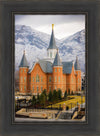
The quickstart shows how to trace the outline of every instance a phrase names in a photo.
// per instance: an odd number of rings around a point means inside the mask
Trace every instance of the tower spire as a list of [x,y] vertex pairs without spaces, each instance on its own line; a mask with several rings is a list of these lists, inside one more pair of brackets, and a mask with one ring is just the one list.
[[58,49],[53,63],[53,66],[62,66],[62,61],[61,63],[60,57],[58,51]]
[[49,45],[48,49],[57,49],[57,48],[54,35],[54,24],[52,24],[52,32]]
[[74,64],[75,68],[75,70],[80,70],[80,65],[78,60],[78,56],[76,56],[75,66]]
[[19,67],[28,67],[28,63],[25,55],[25,51],[24,49],[23,54]]

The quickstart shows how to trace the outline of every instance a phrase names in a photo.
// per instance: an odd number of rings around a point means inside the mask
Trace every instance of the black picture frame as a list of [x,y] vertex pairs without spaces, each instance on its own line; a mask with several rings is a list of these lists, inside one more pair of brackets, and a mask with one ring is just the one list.
[[[100,123],[99,118],[100,114],[99,98],[100,94],[99,90],[100,86],[100,77],[98,76],[100,72],[99,71],[100,67],[99,60],[99,53],[100,49],[99,44],[100,43],[99,38],[100,29],[99,26],[99,17],[100,17],[99,13],[100,3],[97,1],[71,1],[43,1],[37,0],[39,1],[34,1],[30,0],[32,1],[6,1],[2,1],[0,2],[1,18],[0,24],[1,30],[0,36],[1,58],[1,87],[0,92],[1,100],[0,105],[1,103],[1,113],[0,117],[1,123],[1,135],[44,135],[59,135],[57,136],[62,135],[60,136],[67,135],[99,135],[100,133]],[[29,13],[31,12],[41,14],[41,13],[46,14],[51,12],[55,14],[61,13],[65,14],[69,12],[70,13],[86,13],[88,14],[87,31],[87,40],[86,40],[88,45],[86,50],[87,58],[89,59],[86,59],[88,65],[87,70],[88,71],[87,76],[87,85],[88,93],[87,97],[88,101],[87,105],[88,107],[88,122],[84,124],[85,123],[55,123],[46,123],[42,124],[39,122],[35,124],[29,124],[25,123],[17,124],[12,122],[12,118],[14,114],[12,108],[13,110],[14,105],[13,103],[14,99],[13,95],[14,81],[14,41],[14,36],[12,32],[14,28],[13,17],[12,17],[14,12],[25,13],[25,12]]]

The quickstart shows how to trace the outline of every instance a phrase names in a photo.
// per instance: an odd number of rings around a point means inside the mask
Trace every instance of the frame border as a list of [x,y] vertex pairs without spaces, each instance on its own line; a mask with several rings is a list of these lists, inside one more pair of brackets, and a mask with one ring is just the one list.
[[[100,76],[99,78],[100,70],[100,45],[99,47],[100,41],[100,23],[99,25],[100,19],[100,4],[99,0],[91,0],[93,1],[85,0],[86,1],[80,0],[81,1],[77,0],[76,1],[72,0],[56,1],[58,0],[39,1],[41,0],[17,1],[8,0],[4,1],[0,0],[0,18],[1,16],[0,25],[0,46],[1,52],[0,56],[1,64],[1,76],[0,101],[0,105],[1,109],[0,114],[0,134],[3,136],[16,136],[20,135],[25,136],[25,135],[50,136],[56,136],[54,135],[61,136],[69,135],[72,136],[96,136],[100,135],[100,104],[99,106],[100,100]],[[61,10],[65,12],[70,10],[74,12],[77,11],[84,11],[88,12],[88,45],[88,80],[87,78],[88,84],[88,97],[87,95],[88,101],[88,124],[49,124],[51,125],[45,124],[31,124],[27,125],[19,124],[15,124],[11,125],[11,108],[12,103],[11,102],[12,98],[10,94],[12,90],[11,89],[12,83],[11,85],[12,79],[11,75],[12,69],[12,48],[11,50],[12,38],[9,36],[12,34],[11,17],[11,12],[19,11],[23,12],[24,11],[41,12],[50,11],[54,12],[55,11],[61,11]]]

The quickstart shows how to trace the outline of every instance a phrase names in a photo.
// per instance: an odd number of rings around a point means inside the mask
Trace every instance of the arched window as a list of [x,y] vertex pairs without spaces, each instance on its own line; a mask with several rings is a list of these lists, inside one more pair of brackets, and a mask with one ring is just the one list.
[[43,77],[41,75],[41,82],[43,82]]
[[57,77],[55,75],[55,82],[57,82]]
[[51,76],[49,76],[49,82],[51,82]]
[[24,91],[26,91],[26,86],[24,86]]
[[36,82],[39,82],[39,75],[36,75]]
[[34,91],[34,85],[33,87],[33,93]]
[[35,79],[33,76],[33,81],[34,83]]
[[60,75],[59,77],[59,83],[60,81]]
[[51,86],[49,86],[49,91],[51,91]]
[[26,77],[24,77],[24,82],[26,82]]

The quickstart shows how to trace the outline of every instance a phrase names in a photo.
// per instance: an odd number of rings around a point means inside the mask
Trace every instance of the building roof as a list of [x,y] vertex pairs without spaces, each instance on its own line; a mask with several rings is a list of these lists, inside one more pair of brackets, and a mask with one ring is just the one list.
[[62,61],[61,63],[60,57],[58,51],[58,49],[53,63],[53,66],[62,66]]
[[54,24],[52,24],[52,32],[50,41],[49,46],[47,49],[58,49],[58,46],[57,48],[54,35],[54,32],[53,28]]
[[25,55],[25,51],[24,51],[21,61],[19,67],[28,67],[28,63]]
[[63,73],[68,74],[70,74],[72,70],[73,62],[71,61],[69,62],[62,62],[63,68]]
[[74,65],[75,69],[76,70],[80,70],[80,66],[77,55],[76,58],[76,60]]
[[[52,67],[53,69],[53,64],[49,61],[47,61],[43,59],[41,60],[38,61],[38,62],[35,63],[34,61],[32,67],[29,71],[29,74],[31,72],[35,65],[37,63],[39,64],[44,73],[52,73],[53,72]],[[72,70],[73,62],[72,61],[70,62],[62,62],[63,69],[63,73],[68,74],[70,74]]]

